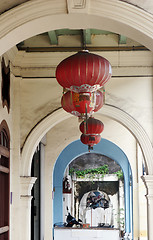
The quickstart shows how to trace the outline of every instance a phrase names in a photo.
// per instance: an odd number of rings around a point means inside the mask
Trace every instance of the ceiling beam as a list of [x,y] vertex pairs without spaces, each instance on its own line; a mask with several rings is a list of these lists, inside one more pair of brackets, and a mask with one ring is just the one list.
[[[82,50],[82,47],[18,47],[18,50],[23,50],[27,52],[65,52],[69,51],[70,52],[74,52]],[[88,46],[86,49],[90,51],[122,51],[139,51],[141,50],[146,51],[150,51],[144,46],[110,46],[96,47],[92,47]]]
[[75,29],[77,30],[73,29],[58,29],[57,31],[56,29],[56,33],[58,36],[67,35],[80,35],[81,34],[81,30]]
[[112,32],[103,30],[94,29],[90,29],[91,33],[91,34],[98,35],[103,35],[114,34]]
[[125,36],[121,35],[119,35],[119,44],[126,44],[126,40],[127,40]]
[[83,30],[83,37],[84,45],[89,44],[91,44],[91,33],[90,29],[85,29],[87,30]]
[[51,31],[49,31],[48,34],[50,40],[50,44],[53,45],[58,45],[58,37],[55,30]]

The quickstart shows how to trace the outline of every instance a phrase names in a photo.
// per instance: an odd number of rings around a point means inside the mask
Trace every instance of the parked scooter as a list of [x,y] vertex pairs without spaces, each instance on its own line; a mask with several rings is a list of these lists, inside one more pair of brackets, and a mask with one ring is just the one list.
[[67,206],[67,210],[68,214],[66,219],[66,223],[67,222],[65,226],[68,227],[73,227],[73,225],[82,226],[81,222],[83,221],[80,219],[78,219],[78,222],[70,213],[68,208]]

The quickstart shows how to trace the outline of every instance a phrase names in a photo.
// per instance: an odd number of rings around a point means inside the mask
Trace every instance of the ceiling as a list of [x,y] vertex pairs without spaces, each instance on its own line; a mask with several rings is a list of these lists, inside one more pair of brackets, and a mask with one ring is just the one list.
[[102,30],[94,29],[58,29],[60,30],[55,30],[44,33],[30,38],[18,44],[17,46],[19,50],[24,50],[28,52],[34,52],[63,51],[76,51],[84,49],[87,49],[91,51],[97,50],[95,51],[103,51],[124,50],[146,50],[146,48],[138,43],[130,39],[125,36],[110,32]]

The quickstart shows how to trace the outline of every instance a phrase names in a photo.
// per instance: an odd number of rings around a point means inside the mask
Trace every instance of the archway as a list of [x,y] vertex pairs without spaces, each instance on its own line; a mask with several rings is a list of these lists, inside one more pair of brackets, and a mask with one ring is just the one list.
[[152,39],[153,34],[152,23],[153,16],[145,11],[128,3],[121,1],[109,1],[104,0],[98,1],[97,0],[93,1],[86,0],[85,5],[79,8],[79,9],[71,4],[71,1],[43,1],[39,0],[37,3],[37,9],[35,6],[35,2],[28,2],[10,10],[0,16],[0,23],[1,21],[0,30],[0,55],[1,55],[18,43],[26,39],[38,34],[52,30],[62,28],[93,28],[106,30],[124,35],[141,43],[147,47],[151,50],[153,50]]
[[[53,223],[63,222],[63,201],[62,197],[63,181],[64,172],[68,164],[72,161],[77,157],[83,154],[87,153],[87,148],[79,140],[75,141],[70,144],[62,151],[57,160],[54,167],[53,178],[54,199],[53,202]],[[131,187],[132,187],[130,183],[132,176],[131,168],[128,160],[125,154],[124,153],[118,146],[111,142],[105,139],[102,139],[101,142],[94,147],[94,152],[97,153],[104,155],[110,158],[118,163],[122,169],[124,174],[124,180],[125,202],[125,232],[127,233],[131,233],[132,224],[131,220],[132,218],[131,213],[132,215],[132,198],[131,193],[132,195]]]
[[[36,126],[28,137],[26,141],[22,151],[21,162],[21,173],[20,171],[21,176],[30,176],[32,158],[35,150],[40,141],[47,132],[53,127],[60,122],[70,117],[70,114],[66,113],[63,109],[60,109],[48,116],[40,122],[40,124]],[[129,115],[125,112],[113,106],[108,105],[104,105],[102,109],[98,112],[101,114],[109,117],[119,122],[124,126],[132,133],[139,143],[143,153],[146,164],[146,168],[148,169],[148,174],[152,174],[153,172],[153,164],[152,160],[153,156],[153,152],[152,145],[148,136],[145,131],[139,123]]]

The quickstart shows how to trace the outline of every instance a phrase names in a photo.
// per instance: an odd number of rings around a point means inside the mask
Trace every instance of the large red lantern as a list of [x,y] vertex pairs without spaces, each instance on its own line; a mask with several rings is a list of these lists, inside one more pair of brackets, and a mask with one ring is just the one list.
[[78,117],[80,117],[85,118],[86,112],[88,117],[92,115],[94,111],[95,112],[98,111],[103,105],[103,93],[99,91],[97,91],[93,93],[77,93],[69,91],[62,96],[61,100],[61,104],[64,110]]
[[84,144],[88,145],[88,149],[91,150],[89,149],[93,149],[93,146],[99,143],[101,139],[101,135],[93,135],[95,134],[90,135],[82,134],[80,138],[81,142]]
[[104,124],[99,120],[91,117],[81,123],[80,126],[80,130],[82,133],[88,135],[93,134],[97,135],[95,134],[99,134],[103,131],[104,127]]
[[75,92],[91,92],[95,91],[103,86],[110,78],[112,73],[111,66],[108,60],[98,55],[90,53],[87,51],[81,51],[65,59],[57,66],[56,71],[56,78],[59,84],[63,87]]

